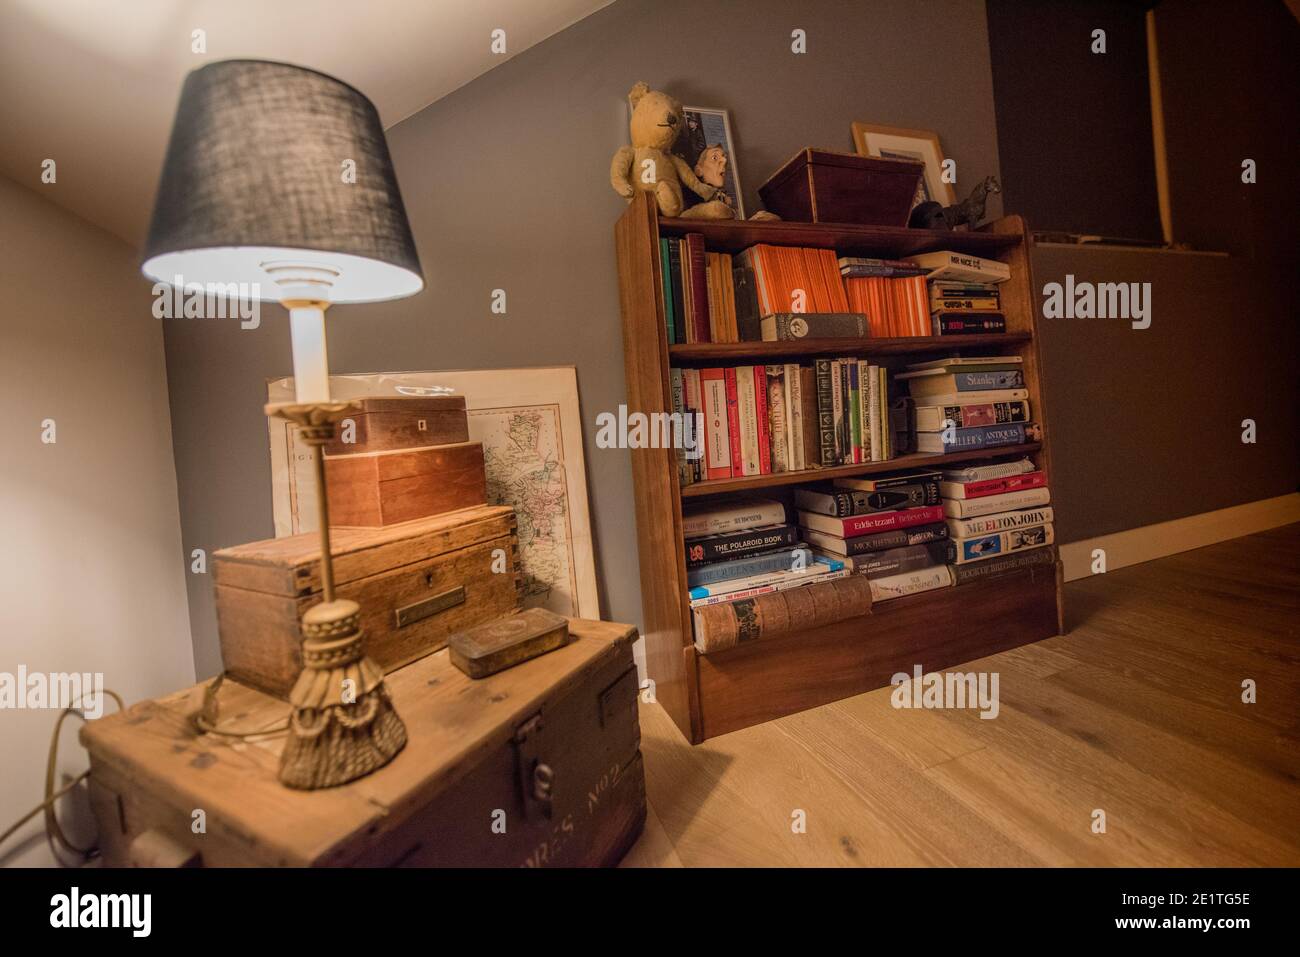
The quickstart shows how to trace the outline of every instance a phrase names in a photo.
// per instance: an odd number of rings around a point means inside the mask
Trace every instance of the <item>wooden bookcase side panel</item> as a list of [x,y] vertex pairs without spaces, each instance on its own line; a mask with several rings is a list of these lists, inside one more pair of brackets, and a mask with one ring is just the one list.
[[[698,740],[698,702],[686,583],[681,512],[675,453],[673,449],[631,449],[647,666],[656,698],[688,739]],[[645,193],[639,193],[615,227],[629,412],[658,413],[669,411],[667,350],[655,215]]]

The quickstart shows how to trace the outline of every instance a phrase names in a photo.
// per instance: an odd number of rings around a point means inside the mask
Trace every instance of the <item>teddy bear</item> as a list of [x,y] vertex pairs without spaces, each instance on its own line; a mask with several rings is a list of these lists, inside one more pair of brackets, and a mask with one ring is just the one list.
[[[631,145],[620,148],[611,161],[611,185],[617,193],[630,201],[638,190],[654,193],[661,214],[667,217],[714,219],[731,219],[736,215],[722,190],[701,180],[685,159],[671,153],[671,148],[685,126],[682,104],[666,93],[650,90],[645,82],[637,82],[627,96],[632,109],[630,124]],[[682,188],[683,184],[704,201],[687,207],[683,199]]]

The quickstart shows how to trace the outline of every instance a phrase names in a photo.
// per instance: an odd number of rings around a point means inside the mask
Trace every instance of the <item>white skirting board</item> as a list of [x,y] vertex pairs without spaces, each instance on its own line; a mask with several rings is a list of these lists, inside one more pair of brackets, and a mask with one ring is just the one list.
[[1160,558],[1242,536],[1300,521],[1300,492],[1281,496],[1062,545],[1058,548],[1066,582],[1092,575],[1093,551],[1100,548],[1105,550],[1105,566],[1107,571]]

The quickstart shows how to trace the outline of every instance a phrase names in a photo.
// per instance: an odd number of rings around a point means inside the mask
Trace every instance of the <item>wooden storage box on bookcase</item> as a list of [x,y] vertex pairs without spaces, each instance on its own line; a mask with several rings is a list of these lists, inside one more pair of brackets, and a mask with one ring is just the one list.
[[[514,612],[519,606],[518,556],[514,509],[502,506],[482,506],[379,529],[333,529],[331,546],[337,596],[360,603],[368,656],[387,672],[444,647],[450,634],[486,620]],[[304,610],[321,600],[319,536],[315,532],[221,549],[213,555],[219,634],[225,668],[236,679],[279,697],[285,697],[302,668],[299,621]]]
[[803,149],[786,163],[757,190],[767,209],[785,219],[800,222],[857,224],[905,227],[923,169],[923,164],[909,161],[881,159],[817,149]]
[[[682,500],[720,493],[785,494],[789,486],[802,481],[1029,455],[1051,483],[1050,430],[1043,394],[1028,232],[1022,218],[1009,215],[971,232],[950,232],[854,225],[660,220],[652,200],[639,195],[616,225],[629,412],[670,411],[670,362],[701,366],[840,355],[891,357],[886,365],[954,355],[1020,355],[1034,417],[1044,428],[1042,443],[937,456],[909,455],[887,462],[705,482],[679,488],[675,458],[671,449],[632,450],[647,662],[660,704],[692,743],[802,709],[887,685],[891,675],[920,663],[925,669],[946,667],[1059,633],[1064,625],[1060,561],[982,581],[877,603],[867,616],[707,655],[698,654],[693,644],[682,535]],[[813,342],[668,345],[665,335],[658,240],[661,229],[668,235],[702,232],[707,248],[737,253],[756,242],[833,248],[841,254],[898,258],[948,248],[1009,263],[1013,278],[1000,285],[1007,334]]]

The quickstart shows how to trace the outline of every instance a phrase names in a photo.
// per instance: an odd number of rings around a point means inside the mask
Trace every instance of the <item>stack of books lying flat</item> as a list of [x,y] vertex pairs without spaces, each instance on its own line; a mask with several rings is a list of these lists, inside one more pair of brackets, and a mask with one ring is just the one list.
[[1055,562],[1054,548],[1053,515],[1045,474],[1027,458],[1015,461],[991,463],[944,471],[939,484],[948,535],[946,557],[957,585],[1036,565],[1051,565]]
[[998,261],[951,251],[942,251],[915,256],[908,261],[927,270],[929,317],[928,335],[945,336],[998,333],[1006,332],[1005,316],[1002,312],[998,284],[1010,278],[1010,266]]
[[[683,515],[683,532],[689,594],[697,648],[703,653],[715,652],[749,640],[774,637],[797,628],[810,627],[865,613],[871,604],[871,591],[860,583],[844,583],[851,574],[842,559],[822,553],[803,541],[800,528],[787,522],[784,505],[778,501],[755,498],[727,498],[693,508]],[[788,593],[806,588],[815,590],[797,596]]]
[[878,601],[952,585],[952,576],[945,562],[948,531],[941,502],[940,472],[918,471],[876,477],[836,479],[833,483],[797,488],[794,493],[799,527],[804,540],[822,554],[840,559],[845,569],[868,580],[874,601]]
[[909,391],[914,408],[916,428],[916,452],[947,453],[1022,444],[1042,440],[1041,428],[1032,421],[1021,356],[990,357],[953,357],[908,365],[908,370],[895,376]]

